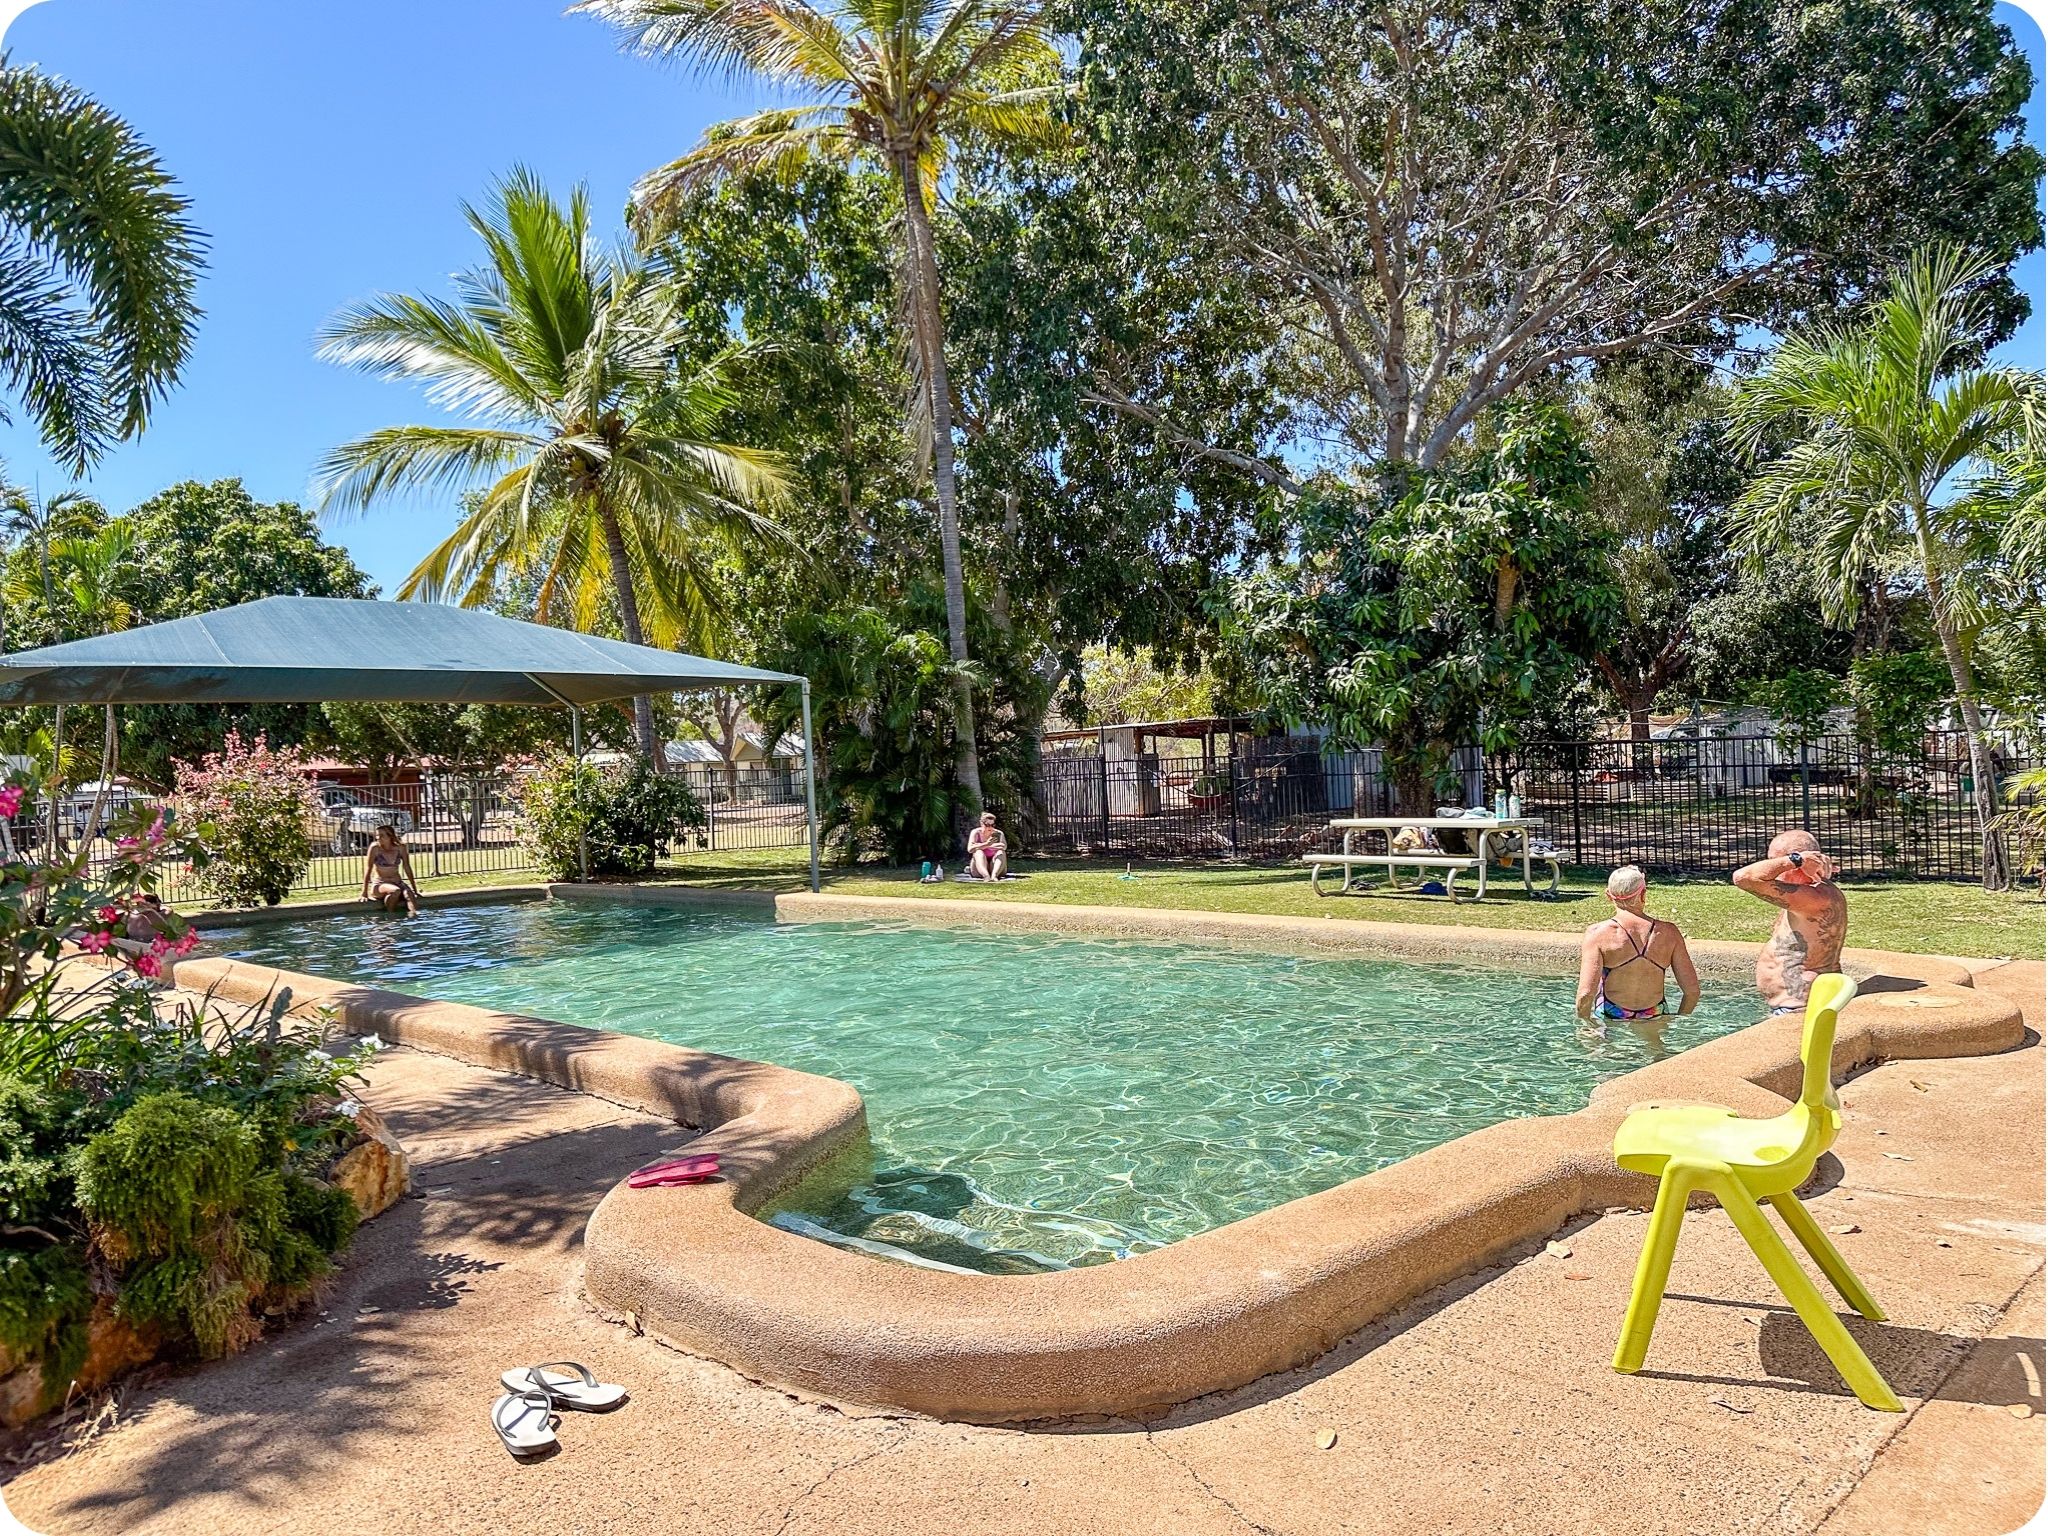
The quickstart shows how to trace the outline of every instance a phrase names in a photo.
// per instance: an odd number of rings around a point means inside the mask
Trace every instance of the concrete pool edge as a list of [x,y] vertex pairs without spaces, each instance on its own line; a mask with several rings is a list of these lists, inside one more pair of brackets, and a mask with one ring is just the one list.
[[[180,982],[247,999],[289,983],[298,1006],[329,1005],[347,1025],[481,1065],[525,1074],[706,1128],[698,1145],[723,1156],[733,1181],[661,1192],[612,1189],[585,1231],[585,1293],[601,1311],[777,1387],[855,1407],[988,1422],[1143,1413],[1304,1363],[1391,1310],[1553,1232],[1578,1214],[1648,1201],[1650,1183],[1614,1169],[1607,1152],[1613,1129],[1629,1104],[1648,1099],[1715,1099],[1748,1114],[1776,1113],[1796,1078],[1797,1020],[1767,1021],[1602,1085],[1584,1111],[1501,1123],[1348,1183],[1117,1264],[1034,1276],[955,1275],[887,1264],[784,1232],[751,1217],[778,1191],[862,1137],[860,1098],[838,1081],[611,1033],[208,959],[181,966]],[[1852,951],[1850,967],[1873,983],[1845,1015],[1835,1055],[1838,1075],[1880,1059],[1990,1053],[2020,1044],[2024,1033],[2012,1003],[1968,988],[1968,970],[1951,962]],[[791,916],[853,916],[842,898],[795,903]],[[969,909],[945,917],[980,921],[990,908],[974,903],[932,903]],[[1468,950],[1494,930],[1452,930]]]

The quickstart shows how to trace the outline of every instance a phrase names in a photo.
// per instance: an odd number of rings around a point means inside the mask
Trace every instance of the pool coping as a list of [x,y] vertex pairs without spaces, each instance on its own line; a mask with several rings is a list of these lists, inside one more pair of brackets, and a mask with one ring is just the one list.
[[[349,1028],[581,1091],[699,1128],[698,1149],[719,1153],[728,1178],[698,1187],[608,1192],[585,1229],[585,1295],[600,1312],[775,1386],[850,1407],[985,1423],[1097,1415],[1136,1416],[1302,1364],[1403,1303],[1540,1239],[1581,1214],[1648,1203],[1654,1184],[1612,1165],[1611,1134],[1632,1103],[1708,1099],[1756,1116],[1780,1112],[1797,1089],[1799,1020],[1766,1020],[1601,1085],[1582,1111],[1499,1123],[1346,1183],[1115,1264],[1034,1275],[965,1275],[896,1265],[786,1232],[753,1217],[778,1194],[866,1136],[858,1092],[836,1080],[627,1036],[211,958],[181,965],[178,982],[246,1001],[291,985],[295,1008],[327,1007]],[[1481,949],[1496,964],[1576,958],[1575,935],[1160,910],[693,891],[682,887],[554,886],[549,895],[742,909],[788,921],[889,917],[1025,927],[1323,947],[1440,958]],[[1843,1014],[1833,1061],[1838,1076],[1883,1059],[1986,1054],[2016,1047],[2026,1037],[2016,1005],[1973,988],[1961,961],[1851,949],[1843,962],[1867,989]]]

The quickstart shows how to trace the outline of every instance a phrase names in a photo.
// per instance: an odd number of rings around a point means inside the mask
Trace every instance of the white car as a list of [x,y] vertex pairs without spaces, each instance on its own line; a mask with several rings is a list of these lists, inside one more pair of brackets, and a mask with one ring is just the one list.
[[[89,781],[76,787],[60,801],[60,813],[69,819],[73,837],[83,838],[96,801],[101,797],[101,781]],[[134,806],[151,803],[151,797],[128,784],[116,782],[106,786],[99,824],[102,830],[123,812]]]
[[368,847],[378,829],[388,824],[401,838],[415,830],[415,820],[410,812],[365,790],[347,788],[327,781],[319,781],[314,786],[332,852],[339,854],[360,851]]

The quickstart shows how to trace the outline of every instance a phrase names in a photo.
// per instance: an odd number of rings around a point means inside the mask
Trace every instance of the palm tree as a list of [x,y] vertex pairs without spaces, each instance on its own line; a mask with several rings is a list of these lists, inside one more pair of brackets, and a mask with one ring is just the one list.
[[[540,619],[588,631],[611,609],[627,641],[663,646],[710,639],[712,559],[743,539],[776,529],[757,509],[780,494],[784,480],[774,455],[717,440],[714,423],[732,405],[739,354],[729,349],[690,369],[676,364],[688,341],[673,297],[630,252],[604,252],[590,235],[587,191],[579,186],[564,206],[523,168],[496,185],[490,207],[463,211],[487,250],[486,263],[456,278],[457,302],[388,294],[342,311],[323,333],[322,356],[387,378],[421,383],[434,403],[495,424],[388,427],[335,449],[322,464],[325,506],[360,511],[389,493],[487,481],[455,529],[408,577],[400,596],[486,604],[504,577],[534,578]],[[639,748],[660,766],[650,700],[634,700]]]
[[1997,778],[1969,657],[1959,628],[1956,556],[1972,513],[1972,499],[1951,487],[1996,448],[2023,431],[2029,394],[2039,389],[2038,375],[1974,362],[1988,317],[1981,285],[1995,265],[1950,247],[1935,247],[1914,257],[1861,319],[1789,339],[1735,398],[1733,421],[1738,447],[1754,458],[1790,441],[1764,463],[1734,509],[1739,536],[1754,551],[1787,545],[1797,513],[1812,513],[1829,583],[1820,595],[1823,611],[1834,622],[1853,615],[1862,583],[1905,558],[1917,564],[1968,742],[1974,804],[1983,842],[1984,888],[2005,889],[2010,877],[1997,815]]
[[708,69],[758,76],[773,84],[823,96],[815,105],[765,111],[712,130],[698,148],[644,178],[635,191],[635,220],[644,235],[657,236],[682,197],[723,177],[760,171],[791,175],[811,158],[877,160],[898,183],[904,207],[901,289],[919,387],[918,439],[928,430],[938,510],[950,652],[955,665],[956,777],[970,815],[981,799],[957,510],[950,387],[932,213],[951,147],[964,138],[1025,149],[1049,143],[1059,135],[1060,60],[1038,0],[840,0],[823,10],[801,0],[583,0],[570,10],[598,16],[627,33],[634,48],[648,55],[691,57]]
[[[38,581],[26,587],[17,586],[13,595],[19,600],[32,596],[39,597],[52,626],[52,641],[65,638],[58,611],[53,563],[53,547],[55,540],[88,532],[97,524],[101,509],[95,499],[78,490],[61,491],[47,498],[18,486],[0,487],[0,535],[10,543],[30,544],[36,552]],[[4,610],[0,610],[0,654],[5,652]]]
[[187,206],[151,150],[126,123],[74,87],[30,69],[0,65],[0,376],[37,424],[51,452],[74,473],[81,473],[113,443],[139,432],[187,358],[199,313],[193,298],[203,240],[184,217]]
[[[15,485],[0,489],[0,532],[10,542],[30,543],[38,556],[35,574],[16,573],[5,596],[16,603],[40,599],[51,630],[52,643],[67,638],[59,609],[53,566],[54,541],[91,531],[102,512],[96,500],[77,490],[62,491],[46,498]],[[65,706],[57,705],[49,729],[48,773],[45,782],[45,820],[49,846],[55,848],[60,834],[57,800],[67,771],[68,752],[64,745]],[[4,604],[0,604],[0,654],[5,652]]]
[[[85,635],[107,634],[127,629],[136,621],[135,611],[125,594],[125,580],[134,557],[136,544],[135,526],[126,520],[115,520],[90,533],[61,537],[50,547],[49,558],[74,630]],[[104,706],[104,732],[99,785],[81,841],[88,849],[96,837],[120,755],[115,708],[110,704]]]

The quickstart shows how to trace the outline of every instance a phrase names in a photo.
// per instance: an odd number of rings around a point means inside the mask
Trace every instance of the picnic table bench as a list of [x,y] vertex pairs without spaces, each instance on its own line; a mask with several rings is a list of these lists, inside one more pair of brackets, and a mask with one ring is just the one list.
[[[1476,900],[1485,898],[1488,866],[1496,858],[1520,856],[1523,887],[1533,896],[1532,863],[1546,863],[1551,871],[1547,895],[1556,893],[1560,876],[1559,856],[1532,850],[1533,833],[1544,824],[1539,818],[1451,817],[1408,817],[1334,818],[1328,827],[1342,834],[1342,852],[1310,852],[1300,857],[1310,867],[1312,890],[1321,897],[1320,874],[1325,866],[1341,869],[1343,878],[1336,894],[1372,891],[1372,885],[1354,885],[1353,870],[1363,867],[1383,868],[1392,884],[1401,868],[1442,871],[1445,890],[1455,905],[1460,899],[1455,883],[1457,874],[1477,870]],[[1473,852],[1464,855],[1438,849],[1398,850],[1393,847],[1394,835],[1403,828],[1451,829],[1469,835]],[[1385,851],[1364,853],[1355,845],[1359,834],[1381,833]],[[1493,843],[1506,844],[1512,836],[1520,846],[1493,851]]]

